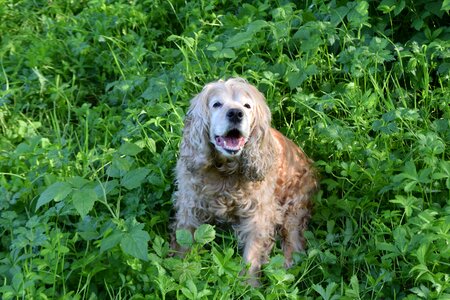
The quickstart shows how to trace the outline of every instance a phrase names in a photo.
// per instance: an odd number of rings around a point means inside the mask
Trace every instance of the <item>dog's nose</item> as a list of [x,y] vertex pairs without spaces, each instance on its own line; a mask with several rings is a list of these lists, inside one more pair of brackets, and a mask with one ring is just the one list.
[[227,113],[227,117],[230,122],[237,123],[241,122],[244,116],[244,114],[242,110],[238,109],[229,109]]

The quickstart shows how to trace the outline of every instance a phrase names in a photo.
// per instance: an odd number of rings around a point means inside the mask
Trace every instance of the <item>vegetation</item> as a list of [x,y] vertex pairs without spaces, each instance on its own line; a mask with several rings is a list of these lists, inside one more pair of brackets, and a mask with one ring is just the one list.
[[[132,1],[1,0],[0,11],[0,298],[5,299],[400,299],[449,299],[450,289],[450,0],[261,1],[216,0],[206,1],[158,0]],[[240,253],[233,234],[207,225],[200,227],[193,240],[179,233],[180,241],[193,247],[186,259],[170,258],[168,225],[172,208],[173,174],[184,116],[190,100],[207,82],[232,76],[243,76],[265,93],[273,114],[273,125],[299,144],[314,159],[321,174],[321,191],[315,202],[315,211],[307,237],[309,250],[297,256],[295,267],[285,271],[279,245],[264,269],[261,288],[254,289],[242,284]]]

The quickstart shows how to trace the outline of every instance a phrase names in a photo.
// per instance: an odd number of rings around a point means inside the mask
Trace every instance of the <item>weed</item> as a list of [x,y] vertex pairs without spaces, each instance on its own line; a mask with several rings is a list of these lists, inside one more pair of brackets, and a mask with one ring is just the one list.
[[[447,299],[450,295],[450,154],[450,102],[449,1],[396,0],[368,1],[240,1],[230,0],[197,1],[50,1],[6,1],[0,7],[0,256],[1,298],[132,299]],[[179,244],[192,247],[185,258],[170,257],[168,222],[171,214],[173,175],[184,116],[190,100],[206,82],[237,75],[245,77],[265,94],[273,115],[273,125],[301,146],[314,159],[321,174],[321,186],[307,238],[309,248],[295,257],[296,265],[285,271],[279,245],[263,269],[262,286],[256,290],[243,284],[242,263],[233,233],[205,224],[192,235],[182,231],[176,233]]]

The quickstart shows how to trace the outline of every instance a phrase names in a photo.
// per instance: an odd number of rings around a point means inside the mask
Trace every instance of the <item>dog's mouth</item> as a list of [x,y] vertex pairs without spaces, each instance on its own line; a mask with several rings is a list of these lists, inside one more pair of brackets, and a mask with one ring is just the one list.
[[215,136],[215,144],[226,152],[232,155],[236,154],[242,150],[246,142],[246,139],[238,129],[232,129],[225,134],[226,135],[220,136]]

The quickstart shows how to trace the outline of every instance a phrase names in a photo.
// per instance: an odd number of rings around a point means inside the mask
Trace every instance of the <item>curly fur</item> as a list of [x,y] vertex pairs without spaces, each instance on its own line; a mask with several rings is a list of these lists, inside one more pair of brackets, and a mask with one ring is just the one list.
[[[318,188],[318,182],[311,162],[302,150],[276,130],[270,127],[271,115],[264,97],[256,88],[240,78],[232,78],[226,81],[213,82],[205,86],[201,93],[192,99],[190,108],[186,116],[179,158],[176,169],[177,189],[174,195],[174,203],[176,211],[176,219],[173,225],[173,230],[186,229],[193,231],[202,223],[223,222],[231,223],[243,248],[243,256],[249,267],[250,283],[256,285],[258,273],[262,264],[267,261],[274,242],[276,233],[280,234],[287,268],[292,264],[292,254],[305,248],[303,233],[310,219],[311,199]],[[230,120],[226,118],[230,109],[237,109],[242,119],[236,123],[246,143],[237,152],[230,154],[221,148],[222,144],[217,142],[213,133],[222,128],[231,128]],[[172,247],[180,251],[187,251],[178,246],[173,237]],[[217,106],[212,101],[220,102]]]

